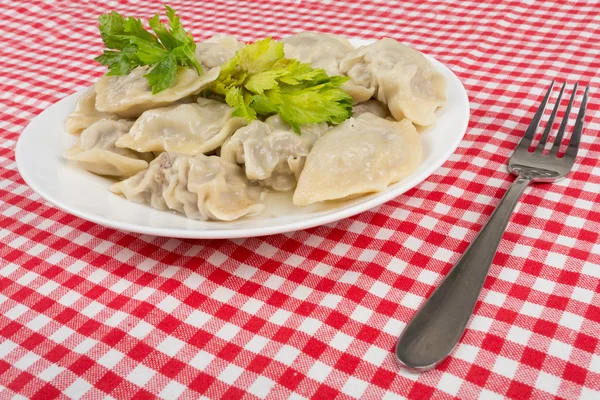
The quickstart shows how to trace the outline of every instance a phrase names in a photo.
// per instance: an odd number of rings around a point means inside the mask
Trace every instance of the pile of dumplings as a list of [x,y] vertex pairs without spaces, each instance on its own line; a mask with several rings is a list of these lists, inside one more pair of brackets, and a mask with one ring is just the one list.
[[444,78],[422,54],[392,39],[383,39],[356,50],[346,38],[325,34],[304,32],[283,39],[285,55],[323,69],[330,75],[345,75],[350,78],[342,87],[354,98],[353,117],[334,127],[325,123],[301,126],[302,135],[298,135],[277,115],[249,123],[232,115],[233,109],[219,100],[201,97],[201,93],[217,79],[221,65],[245,45],[232,36],[218,36],[197,44],[196,56],[206,72],[199,77],[192,69],[180,68],[171,87],[154,96],[143,75],[148,71],[142,66],[123,76],[104,76],[84,93],[67,119],[65,129],[69,133],[79,135],[78,140],[64,155],[93,173],[118,179],[111,187],[111,191],[131,201],[148,205],[156,209],[176,211],[194,219],[228,221],[263,213],[265,196],[272,191],[293,191],[292,203],[298,207],[325,201],[345,199],[383,190],[412,173],[421,164],[422,150],[416,126],[428,126],[435,122],[435,110],[446,103],[446,86]]

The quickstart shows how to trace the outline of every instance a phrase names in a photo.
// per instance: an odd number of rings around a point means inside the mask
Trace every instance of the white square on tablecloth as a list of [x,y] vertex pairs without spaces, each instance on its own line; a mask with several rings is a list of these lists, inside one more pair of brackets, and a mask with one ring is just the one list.
[[593,354],[590,363],[589,370],[595,373],[596,373],[600,374],[600,355]]
[[503,376],[508,377],[510,380],[514,377],[519,365],[518,362],[502,356],[498,356],[492,370],[496,373]]
[[386,294],[390,291],[391,288],[392,287],[380,281],[375,281],[369,290],[370,293],[378,297],[383,298],[384,298]]
[[449,262],[449,261],[455,253],[451,251],[442,247],[440,247],[433,253],[433,258],[445,262]]
[[178,306],[182,304],[183,303],[176,298],[170,295],[166,295],[157,305],[157,308],[161,309],[163,311],[168,314],[171,314]]
[[189,365],[197,369],[202,370],[206,369],[207,366],[214,360],[215,356],[203,350],[199,350],[195,356],[189,361]]
[[81,314],[82,314],[90,318],[92,318],[106,308],[106,306],[94,300],[93,299],[86,307],[81,310]]
[[82,297],[82,295],[74,291],[70,290],[62,296],[58,301],[61,304],[65,306],[70,306]]
[[116,311],[103,323],[108,326],[116,327],[118,325],[127,318],[130,316],[126,313],[121,311]]
[[85,380],[81,378],[77,378],[72,384],[63,391],[63,394],[70,398],[80,398],[89,391],[93,387],[90,383]]
[[144,321],[139,321],[137,325],[132,329],[129,331],[129,335],[130,335],[138,339],[144,339],[154,328],[155,327],[149,324]]
[[418,281],[429,285],[433,285],[435,283],[439,276],[439,274],[435,272],[425,269],[423,270],[422,270],[417,279]]
[[220,338],[226,341],[231,341],[237,334],[241,329],[241,328],[237,326],[230,323],[225,323],[216,333],[215,335]]
[[576,331],[579,331],[584,321],[584,317],[568,312],[564,312],[561,317],[561,318],[559,322],[560,325],[564,326]]
[[408,291],[401,301],[400,304],[404,306],[414,310],[418,309],[418,308],[423,300],[423,298],[419,296],[413,294],[409,292]]
[[585,303],[590,305],[594,296],[594,292],[590,290],[578,287],[575,287],[571,295],[571,298]]
[[242,305],[241,310],[246,312],[252,315],[255,315],[262,307],[265,303],[261,301],[251,297]]
[[307,374],[308,377],[313,379],[321,383],[325,381],[327,377],[330,373],[332,369],[331,367],[317,360],[316,360],[312,366],[309,370]]
[[373,313],[373,310],[367,308],[360,305],[357,305],[357,306],[351,315],[351,318],[355,320],[360,322],[365,323],[368,321]]
[[244,349],[251,351],[255,353],[260,353],[261,350],[268,344],[269,344],[269,339],[266,338],[260,335],[255,335],[244,345]]
[[12,341],[8,339],[5,339],[0,347],[0,359],[4,359],[11,351],[20,346],[17,345],[17,344]]
[[72,330],[66,326],[63,325],[50,335],[49,339],[57,343],[61,343],[63,342],[71,336],[75,331]]
[[14,367],[15,367],[21,370],[25,370],[27,369],[39,360],[42,358],[38,355],[32,352],[27,352],[27,353],[14,363]]
[[287,345],[283,345],[274,357],[274,359],[288,366],[292,365],[294,361],[301,352],[301,351],[294,347]]
[[270,379],[263,376],[258,376],[254,383],[249,387],[248,391],[256,396],[260,398],[265,398],[271,390],[276,383]]
[[363,380],[350,376],[342,388],[342,392],[349,396],[356,398],[361,398],[364,392],[367,388],[369,384]]
[[521,308],[520,313],[526,315],[538,318],[540,317],[544,309],[544,307],[540,305],[532,303],[526,301]]
[[486,400],[504,400],[505,398],[501,395],[495,392],[490,391],[486,389],[482,389],[480,393],[479,394],[479,399]]
[[187,388],[186,386],[176,381],[172,380],[159,392],[159,397],[166,400],[177,399]]
[[491,290],[489,291],[488,291],[484,299],[484,302],[494,305],[498,306],[502,306],[507,296],[504,294]]
[[353,284],[357,281],[360,276],[360,272],[351,271],[347,271],[337,280],[342,283]]
[[188,316],[185,320],[185,324],[186,323],[195,327],[199,328],[203,326],[209,321],[212,319],[212,316],[199,310],[193,310]]
[[220,373],[218,379],[228,384],[233,384],[244,371],[244,369],[234,364],[228,364],[226,368]]
[[332,339],[329,344],[332,347],[343,352],[345,351],[354,340],[354,338],[340,331],[336,333],[336,334]]
[[185,345],[185,343],[179,339],[172,336],[168,336],[157,346],[157,350],[158,350],[172,357],[176,355]]
[[443,373],[441,378],[437,385],[439,389],[453,396],[457,395],[461,385],[462,381],[461,379],[449,373]]
[[392,258],[389,262],[387,266],[387,269],[397,274],[401,274],[407,266],[408,264],[404,261],[398,258]]
[[547,352],[548,354],[566,361],[568,361],[570,357],[572,350],[571,346],[560,341],[555,339],[552,339],[548,348]]
[[52,321],[51,319],[43,314],[39,314],[33,319],[29,321],[26,325],[29,328],[34,331],[38,331],[45,327],[48,323]]
[[527,345],[528,341],[532,334],[530,330],[523,329],[515,325],[512,325],[507,335],[507,339],[516,343],[523,345]]
[[322,322],[313,318],[307,317],[302,322],[298,328],[298,330],[299,330],[306,333],[310,335],[314,335],[323,324]]
[[292,313],[286,310],[282,309],[278,309],[269,319],[270,322],[280,325],[282,325],[289,319],[292,314]]
[[82,341],[73,349],[74,351],[79,353],[84,354],[88,352],[98,343],[98,341],[88,337],[89,338],[86,338]]
[[97,362],[105,367],[109,369],[113,369],[126,355],[117,350],[113,348],[111,348],[104,354],[99,358]]
[[561,378],[555,376],[547,373],[543,371],[539,371],[537,379],[535,383],[535,387],[540,390],[547,392],[553,395],[556,395],[560,386],[561,382]]
[[229,301],[229,300],[237,293],[223,286],[219,286],[217,289],[212,292],[210,296],[211,298],[219,301],[225,303]]
[[550,266],[552,266],[558,268],[562,268],[565,266],[568,256],[563,254],[553,253],[555,252],[549,252],[546,258],[545,263]]
[[372,364],[377,366],[381,366],[386,358],[392,354],[387,350],[385,350],[375,345],[371,345],[363,357],[364,360]]
[[335,309],[339,303],[342,299],[342,297],[341,296],[329,293],[330,294],[326,294],[320,302],[319,304],[322,306],[327,307],[333,309]]
[[399,335],[402,331],[406,325],[404,322],[393,318],[389,318],[387,323],[383,326],[383,331],[391,335]]
[[149,287],[144,287],[140,289],[133,295],[133,299],[143,301],[147,299],[153,294],[156,292],[156,289]]
[[299,284],[296,288],[292,293],[291,296],[300,300],[304,300],[310,296],[310,295],[313,291],[314,290],[306,286]]
[[55,364],[50,364],[47,368],[37,375],[37,377],[47,382],[49,382],[53,380],[53,379],[64,371],[66,369]]
[[465,361],[472,364],[475,360],[481,348],[466,344],[461,344],[460,342],[457,348],[454,353],[454,357]]

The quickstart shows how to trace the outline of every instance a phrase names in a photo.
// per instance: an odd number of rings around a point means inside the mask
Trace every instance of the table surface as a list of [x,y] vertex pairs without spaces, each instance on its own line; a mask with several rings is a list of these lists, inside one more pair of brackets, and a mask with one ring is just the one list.
[[[600,398],[600,207],[600,92],[600,6],[594,2],[362,1],[209,1],[171,1],[197,40],[219,33],[234,34],[247,41],[311,30],[368,38],[393,37],[437,58],[451,68],[463,82],[470,97],[471,119],[467,134],[454,155],[423,184],[385,205],[334,224],[288,234],[240,240],[180,240],[125,233],[99,226],[55,209],[26,186],[15,167],[14,150],[19,134],[32,118],[53,103],[96,80],[104,70],[91,59],[102,51],[96,24],[98,14],[114,9],[129,15],[149,17],[161,8],[159,1],[26,1],[3,2],[0,60],[0,398],[155,398],[295,398],[487,398]],[[499,248],[472,321],[454,354],[433,371],[415,375],[399,368],[392,353],[398,334],[481,228],[513,180],[505,165],[551,79],[591,84],[587,123],[576,165],[567,180],[527,189]]]

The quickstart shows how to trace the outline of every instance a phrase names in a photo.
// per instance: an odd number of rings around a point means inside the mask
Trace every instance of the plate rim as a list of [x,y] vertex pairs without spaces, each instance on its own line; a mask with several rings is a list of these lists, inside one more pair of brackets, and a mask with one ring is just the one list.
[[[445,69],[459,85],[461,90],[460,95],[466,101],[467,107],[463,109],[462,121],[464,126],[457,127],[461,132],[454,140],[442,157],[438,158],[425,170],[418,175],[412,174],[402,181],[410,187],[405,189],[384,191],[363,202],[341,209],[333,210],[322,215],[311,217],[304,220],[289,222],[283,224],[264,227],[253,227],[234,229],[223,229],[197,230],[166,227],[158,227],[146,226],[101,216],[91,215],[84,211],[79,211],[78,207],[71,207],[53,196],[37,185],[22,166],[21,160],[25,157],[23,153],[23,135],[30,135],[28,129],[34,121],[43,117],[45,113],[49,111],[52,106],[87,90],[86,88],[77,91],[53,104],[32,119],[23,130],[19,136],[15,149],[15,159],[18,171],[25,182],[33,191],[60,210],[103,226],[127,232],[164,237],[187,239],[227,239],[256,237],[293,232],[308,229],[338,221],[351,217],[388,202],[417,186],[428,178],[448,160],[456,150],[467,132],[470,116],[470,106],[468,96],[463,84],[453,71],[444,64],[432,57],[426,55],[436,67]],[[348,38],[351,40],[368,42],[372,40],[359,38]]]

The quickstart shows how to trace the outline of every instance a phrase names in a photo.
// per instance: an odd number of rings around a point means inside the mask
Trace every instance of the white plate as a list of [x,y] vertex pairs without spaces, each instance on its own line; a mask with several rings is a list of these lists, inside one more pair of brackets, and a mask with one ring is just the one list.
[[[447,83],[448,105],[436,112],[437,124],[422,131],[421,138],[424,150],[424,159],[421,165],[411,176],[382,192],[347,201],[318,204],[302,208],[291,204],[291,194],[268,194],[266,202],[267,208],[261,215],[232,222],[206,222],[188,219],[181,215],[152,209],[147,206],[131,203],[109,191],[111,180],[94,175],[62,158],[63,152],[76,140],[76,136],[64,133],[64,120],[74,108],[77,100],[83,91],[74,94],[53,105],[32,120],[20,136],[16,148],[16,159],[19,172],[27,184],[41,196],[64,211],[96,223],[121,230],[153,235],[182,238],[231,238],[259,236],[299,230],[334,222],[354,215],[382,204],[397,197],[422,182],[444,163],[455,150],[465,133],[469,118],[469,103],[465,89],[457,77],[444,65],[429,57],[436,67],[445,77]],[[355,46],[367,44],[373,41],[351,40]]]

